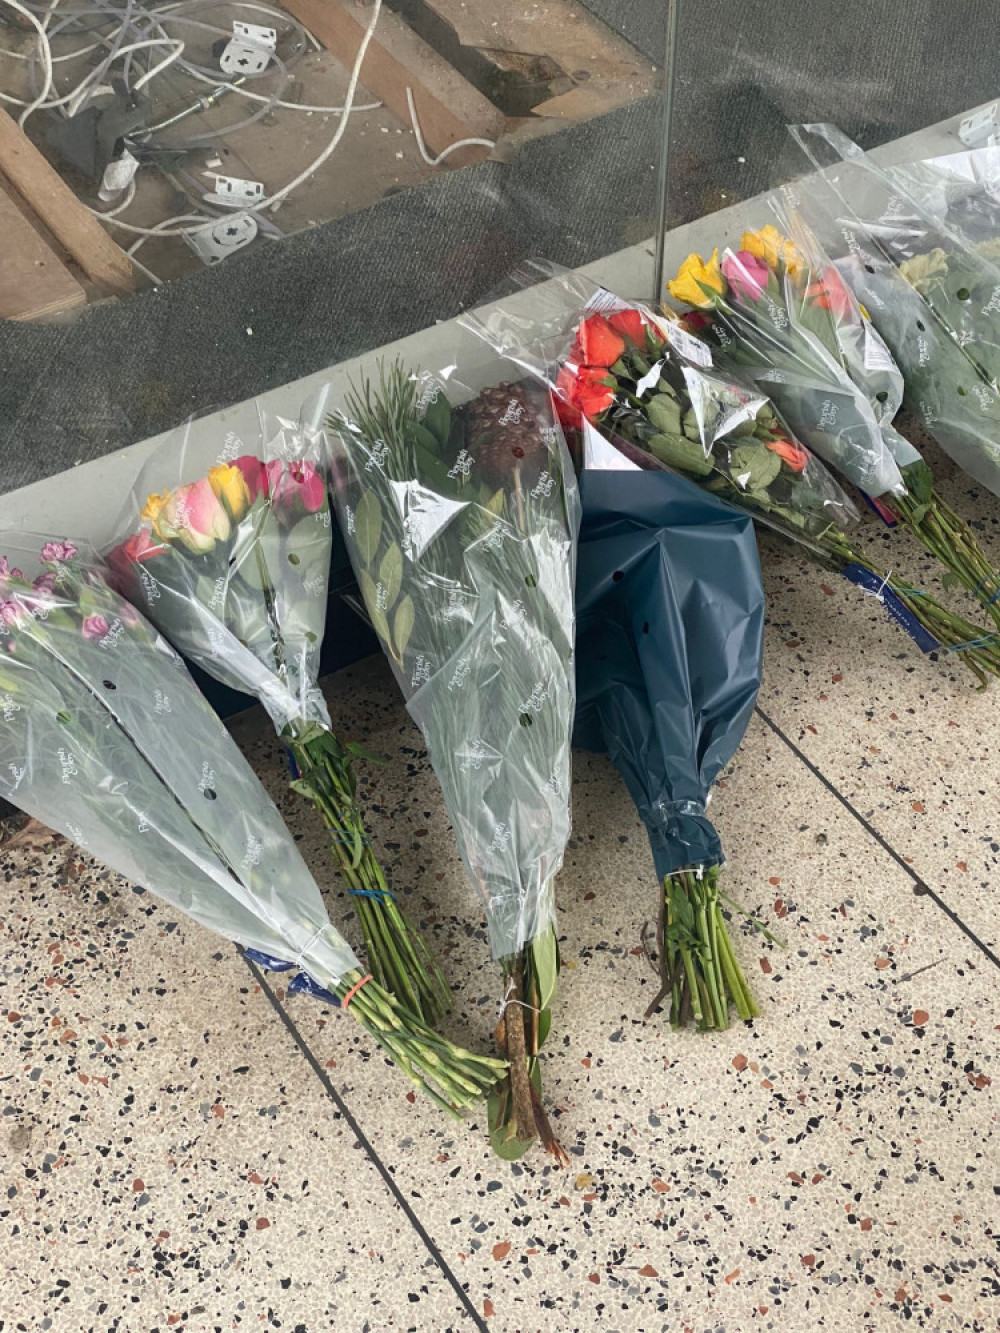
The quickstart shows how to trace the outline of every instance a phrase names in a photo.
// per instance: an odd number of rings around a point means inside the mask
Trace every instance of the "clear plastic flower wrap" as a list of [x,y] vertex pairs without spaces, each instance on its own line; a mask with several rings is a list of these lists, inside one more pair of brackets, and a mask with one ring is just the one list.
[[0,794],[207,927],[249,948],[289,961],[350,1012],[411,1078],[452,1111],[467,1104],[494,1083],[502,1067],[455,1051],[406,1013],[361,968],[350,947],[329,921],[321,895],[280,816],[231,737],[195,685],[177,654],[142,616],[105,582],[95,557],[83,558],[74,542],[3,533],[0,566]]
[[[720,264],[716,250],[707,263],[692,253],[668,285],[672,298],[694,308],[685,322],[704,334],[724,368],[745,382],[767,388],[790,426],[820,457],[868,495],[891,527],[901,522],[986,611],[1000,628],[1000,579],[968,523],[952,510],[935,487],[933,474],[918,450],[893,427],[890,415],[899,402],[901,381],[889,350],[867,319],[850,287],[801,214],[799,192],[787,187],[768,198],[778,224],[743,234],[740,251],[727,250]],[[989,635],[987,645],[994,652],[998,640]],[[890,485],[889,463],[899,479]]]
[[[685,476],[801,545],[814,558],[833,567],[876,598],[925,653],[938,649],[957,653],[981,684],[1000,671],[1000,649],[977,626],[874,562],[861,549],[856,536],[857,510],[826,466],[802,443],[766,396],[715,369],[712,349],[676,322],[635,301],[624,301],[585,277],[541,260],[518,269],[515,278],[530,289],[531,304],[498,305],[464,315],[462,322],[491,346],[553,388],[579,468],[626,466],[669,469]],[[875,422],[883,386],[873,373],[869,381]],[[894,433],[888,420],[880,428],[885,439]],[[614,453],[600,447],[601,435],[613,444]]]
[[878,328],[905,378],[905,406],[966,473],[1000,495],[1000,210],[994,192],[1000,184],[1000,149],[986,149],[882,169],[834,125],[803,125],[791,130],[799,154],[792,165],[810,173],[797,190],[805,215]]
[[554,884],[569,833],[570,738],[574,711],[573,580],[579,514],[575,479],[548,392],[533,383],[502,382],[512,369],[494,358],[479,366],[454,364],[433,374],[395,364],[381,369],[378,382],[360,381],[332,419],[336,445],[335,490],[340,518],[367,610],[402,689],[409,712],[424,734],[467,872],[485,911],[491,950],[504,975],[497,1037],[511,1064],[510,1081],[491,1102],[493,1144],[503,1156],[518,1156],[537,1135],[557,1157],[560,1150],[540,1104],[537,1053],[548,1032],[559,965],[555,931]]
[[328,830],[333,859],[346,884],[362,928],[368,959],[379,982],[417,1015],[431,1023],[449,1006],[450,992],[415,926],[409,921],[387,883],[357,807],[353,761],[362,749],[335,736],[317,676],[326,620],[332,532],[328,493],[329,451],[321,425],[322,401],[313,401],[299,421],[267,417],[261,407],[259,436],[248,444],[230,432],[219,438],[216,463],[207,470],[193,456],[190,426],[152,455],[140,472],[120,521],[116,543],[106,557],[113,578],[182,653],[222,683],[255,696],[267,710],[294,763],[293,787],[316,807]]

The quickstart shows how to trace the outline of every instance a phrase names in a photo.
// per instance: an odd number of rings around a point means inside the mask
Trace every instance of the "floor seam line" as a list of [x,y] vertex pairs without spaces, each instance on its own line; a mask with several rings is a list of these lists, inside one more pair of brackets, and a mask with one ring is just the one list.
[[367,1157],[380,1175],[422,1243],[458,1297],[461,1305],[480,1333],[489,1333],[488,1326],[475,1308],[468,1293],[461,1285],[439,1249],[378,1154],[297,1027],[277,998],[260,969],[246,955],[243,949],[237,944],[237,950],[279,1017],[361,1146]]
[[866,832],[881,848],[907,875],[917,887],[919,896],[927,896],[968,938],[994,966],[1000,969],[1000,959],[993,951],[913,868],[902,856],[840,790],[770,717],[758,704],[754,710],[767,726],[793,753],[863,828]]

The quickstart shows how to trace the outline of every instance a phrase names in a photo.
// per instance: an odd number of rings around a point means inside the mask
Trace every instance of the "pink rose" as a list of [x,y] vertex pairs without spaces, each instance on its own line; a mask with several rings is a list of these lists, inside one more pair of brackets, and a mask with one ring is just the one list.
[[127,601],[122,601],[119,610],[120,617],[122,621],[127,627],[132,628],[139,624],[141,617],[134,607]]
[[17,624],[23,613],[23,608],[16,602],[8,600],[0,602],[0,620],[6,627],[12,627]]
[[109,624],[103,616],[97,614],[86,617],[82,624],[81,630],[84,637],[90,640],[97,640],[102,638],[109,632]]
[[39,575],[34,579],[33,584],[35,591],[44,594],[51,594],[54,588],[55,578],[54,572],[48,571]]
[[233,465],[240,470],[248,488],[251,505],[255,502],[260,494],[267,494],[268,488],[267,471],[263,462],[254,455],[242,455],[233,461]]
[[5,554],[0,560],[0,580],[7,580],[8,578],[23,579],[24,576],[21,570],[17,568],[10,568],[8,558]]
[[153,525],[155,534],[163,540],[177,541],[197,555],[211,551],[218,540],[226,540],[231,534],[230,518],[207,477],[198,481],[180,487],[169,495],[160,508]]
[[286,465],[279,460],[273,460],[266,465],[268,488],[272,499],[276,504],[289,505],[300,504],[306,513],[317,513],[326,503],[326,481],[311,461],[296,460]]
[[743,250],[735,253],[727,252],[721,264],[721,270],[727,282],[738,298],[755,301],[759,300],[763,292],[767,287],[770,273],[767,264],[749,251]]
[[43,563],[57,563],[67,561],[74,557],[77,553],[77,547],[67,540],[46,541],[41,550],[40,557]]

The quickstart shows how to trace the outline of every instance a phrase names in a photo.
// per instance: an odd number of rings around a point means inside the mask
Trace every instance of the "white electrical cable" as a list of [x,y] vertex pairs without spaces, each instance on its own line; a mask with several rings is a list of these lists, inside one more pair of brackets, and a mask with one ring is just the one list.
[[[151,77],[174,62],[183,54],[185,43],[179,39],[158,37],[119,47],[115,55],[115,59],[132,51],[166,45],[171,45],[177,48],[160,63],[145,75],[134,85],[134,89],[138,89]],[[46,109],[53,109],[66,104],[69,116],[76,114],[87,95],[93,88],[94,83],[107,72],[106,68],[98,68],[87,75],[70,93],[55,101],[45,102],[42,106]]]
[[413,129],[419,152],[424,161],[431,166],[438,166],[448,155],[461,148],[471,146],[482,146],[491,149],[495,148],[495,142],[481,138],[468,138],[457,141],[447,147],[436,157],[431,157],[427,150],[417,116],[415,104],[411,87],[407,86],[406,91],[407,102]]
[[[317,106],[279,100],[273,100],[272,105],[286,109],[327,114],[344,114],[345,106]],[[258,102],[271,102],[271,98],[265,95],[252,92],[241,86],[226,84],[228,91]],[[206,76],[199,70],[188,68],[184,72],[201,82],[214,86],[219,86],[221,80]],[[382,101],[365,104],[359,104],[351,108],[352,113],[380,109],[383,105]]]
[[42,89],[34,101],[27,105],[5,95],[1,95],[4,101],[12,101],[25,108],[18,119],[18,124],[23,128],[25,122],[32,113],[45,103],[52,89],[53,71],[51,48],[46,30],[48,21],[52,12],[59,0],[53,0],[45,16],[45,22],[40,21],[34,14],[17,0],[0,0],[29,20],[37,32],[41,52],[44,76]]
[[372,13],[352,67],[344,102],[344,111],[339,120],[334,135],[327,146],[311,165],[279,190],[249,211],[254,212],[270,209],[271,211],[296,188],[310,178],[336,150],[348,126],[363,63],[381,12],[382,0],[374,0]]

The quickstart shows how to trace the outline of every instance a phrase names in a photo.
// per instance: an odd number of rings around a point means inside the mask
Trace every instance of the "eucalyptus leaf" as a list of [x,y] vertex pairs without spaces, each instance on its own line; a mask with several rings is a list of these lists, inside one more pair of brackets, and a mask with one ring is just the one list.
[[555,994],[558,982],[559,963],[556,940],[553,929],[546,929],[531,942],[532,964],[537,983],[538,993],[538,1007],[543,1010],[548,1008]]
[[552,1020],[552,1015],[551,1010],[546,1008],[541,1010],[537,1016],[538,1024],[538,1045],[542,1047],[548,1036],[551,1028]]
[[413,629],[415,618],[414,606],[411,598],[407,595],[400,602],[395,614],[393,626],[393,639],[398,657],[402,659]]
[[367,571],[363,570],[359,572],[359,584],[371,622],[379,636],[386,644],[391,646],[389,627],[384,611],[378,604],[378,589],[374,580]]
[[373,491],[365,491],[358,503],[354,516],[355,528],[355,537],[359,552],[365,564],[371,565],[375,558],[380,542],[382,526],[382,513],[378,499]]
[[387,549],[382,559],[379,569],[379,578],[382,585],[384,596],[384,609],[388,612],[395,604],[401,588],[403,569],[403,561],[401,549],[397,544],[393,543]]

